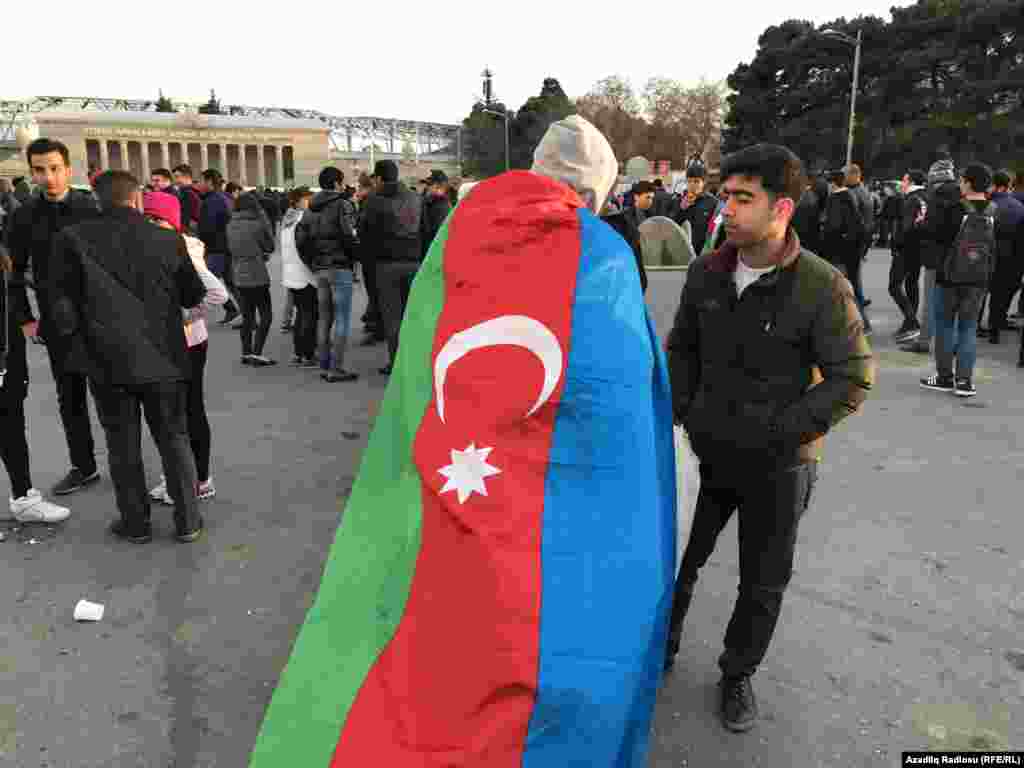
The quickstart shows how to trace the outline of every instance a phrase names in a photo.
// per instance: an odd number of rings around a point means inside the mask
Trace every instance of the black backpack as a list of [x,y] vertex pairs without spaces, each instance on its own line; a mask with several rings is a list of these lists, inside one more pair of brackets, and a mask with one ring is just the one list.
[[972,206],[968,205],[962,220],[958,234],[946,256],[943,270],[948,282],[955,284],[966,284],[983,285],[988,283],[994,270],[996,253],[995,226],[996,206],[990,203],[983,212],[979,212]]

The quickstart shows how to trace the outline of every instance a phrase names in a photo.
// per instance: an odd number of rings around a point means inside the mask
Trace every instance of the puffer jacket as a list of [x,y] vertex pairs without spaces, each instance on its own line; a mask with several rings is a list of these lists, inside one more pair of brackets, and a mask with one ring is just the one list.
[[274,249],[274,240],[270,224],[258,199],[252,193],[245,193],[238,199],[238,208],[232,216],[227,226],[227,242],[232,256],[235,284],[240,288],[265,286],[270,284],[270,277],[266,265]]
[[351,268],[354,261],[356,250],[355,228],[356,214],[354,206],[341,192],[323,190],[315,195],[311,202],[309,210],[299,225],[304,231],[301,236],[313,238],[317,246],[317,254],[314,258],[312,267],[315,271],[334,267]]
[[779,267],[749,286],[738,299],[734,280],[739,256],[736,246],[730,242],[690,266],[667,346],[675,419],[686,428],[697,457],[711,466],[729,465],[740,471],[775,471],[818,459],[826,432],[860,408],[873,384],[875,373],[871,352],[851,287],[844,275],[823,259],[800,247],[799,237],[790,230]]

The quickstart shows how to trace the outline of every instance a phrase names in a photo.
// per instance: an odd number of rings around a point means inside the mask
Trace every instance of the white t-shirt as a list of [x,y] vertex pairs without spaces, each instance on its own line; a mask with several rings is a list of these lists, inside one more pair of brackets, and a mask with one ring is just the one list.
[[737,292],[737,297],[742,296],[743,291],[750,285],[755,282],[762,276],[774,270],[777,267],[773,266],[756,269],[748,266],[739,258],[734,276]]

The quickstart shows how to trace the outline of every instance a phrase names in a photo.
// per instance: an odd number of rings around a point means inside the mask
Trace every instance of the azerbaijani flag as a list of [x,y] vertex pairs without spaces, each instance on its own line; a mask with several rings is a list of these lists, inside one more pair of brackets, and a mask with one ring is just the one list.
[[572,189],[535,173],[514,171],[479,184],[446,221],[415,280],[402,328],[399,356],[317,594],[268,709],[250,761],[251,768],[565,768],[569,766],[640,768],[645,765],[654,703],[662,672],[674,577],[676,501],[672,416],[665,358],[646,310],[630,246],[587,210]]

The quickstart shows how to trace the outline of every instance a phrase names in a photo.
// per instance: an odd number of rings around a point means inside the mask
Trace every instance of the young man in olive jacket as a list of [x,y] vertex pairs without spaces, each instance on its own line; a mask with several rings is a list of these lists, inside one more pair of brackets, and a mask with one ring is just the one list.
[[685,427],[700,465],[701,484],[694,521],[677,581],[665,670],[670,671],[679,648],[682,626],[699,572],[715,548],[716,539],[735,510],[739,516],[740,586],[721,655],[720,712],[725,726],[738,732],[753,727],[758,713],[750,680],[766,653],[778,619],[783,593],[791,578],[798,523],[807,508],[816,479],[822,439],[830,428],[860,408],[873,384],[874,368],[860,313],[849,281],[825,260],[802,248],[790,221],[805,184],[801,161],[781,145],[756,145],[725,158],[721,172],[728,199],[724,212],[728,240],[722,247],[691,264],[667,347],[675,421]]

